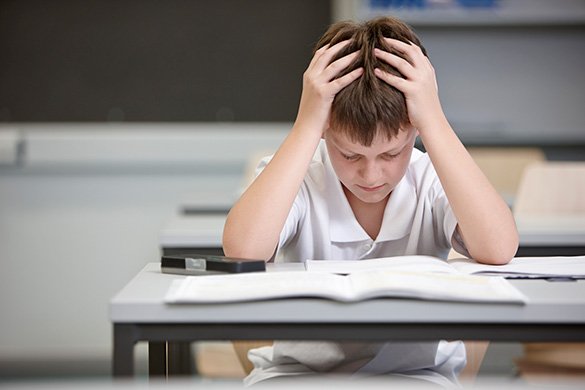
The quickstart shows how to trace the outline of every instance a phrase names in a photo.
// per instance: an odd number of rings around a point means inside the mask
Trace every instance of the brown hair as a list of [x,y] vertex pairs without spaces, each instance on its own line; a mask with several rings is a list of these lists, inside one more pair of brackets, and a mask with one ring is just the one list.
[[333,58],[332,62],[348,54],[359,50],[358,58],[336,77],[340,77],[359,67],[365,68],[362,76],[343,89],[336,95],[332,105],[330,117],[330,130],[345,133],[353,142],[358,142],[365,146],[371,145],[379,126],[389,140],[409,122],[405,98],[402,92],[378,79],[374,73],[374,69],[378,68],[395,75],[400,75],[397,69],[376,58],[373,52],[374,48],[379,48],[393,53],[402,57],[401,53],[390,48],[384,40],[385,37],[399,40],[407,43],[411,42],[421,47],[422,51],[426,56],[426,51],[415,34],[408,25],[395,18],[387,17],[381,17],[362,23],[346,22],[339,22],[331,25],[316,45],[315,51],[328,44],[332,45],[345,40],[351,39],[350,43]]

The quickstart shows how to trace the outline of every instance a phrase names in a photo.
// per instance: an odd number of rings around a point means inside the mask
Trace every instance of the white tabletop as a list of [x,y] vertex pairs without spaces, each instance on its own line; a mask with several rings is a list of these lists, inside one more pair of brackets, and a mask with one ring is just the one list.
[[520,245],[541,246],[553,246],[557,245],[562,246],[585,246],[585,215],[550,215],[526,216],[515,216],[520,238]]
[[[391,323],[395,322],[428,323],[440,322],[445,323],[533,323],[544,324],[548,323],[585,324],[585,281],[561,282],[550,282],[542,280],[512,280],[513,284],[529,297],[530,303],[526,305],[511,304],[444,302],[403,299],[378,299],[354,303],[344,303],[321,299],[309,299],[305,298],[239,303],[173,305],[164,303],[163,299],[172,281],[186,276],[162,274],[158,263],[150,263],[110,301],[110,320],[115,323],[254,323]],[[287,268],[302,271],[302,264],[287,264]]]

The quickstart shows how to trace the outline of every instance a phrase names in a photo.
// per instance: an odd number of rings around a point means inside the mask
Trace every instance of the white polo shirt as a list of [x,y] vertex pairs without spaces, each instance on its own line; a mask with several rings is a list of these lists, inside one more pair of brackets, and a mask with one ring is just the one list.
[[[336,260],[359,259],[405,255],[427,255],[446,258],[451,247],[451,241],[457,222],[440,182],[428,156],[417,149],[413,149],[410,164],[403,178],[392,192],[386,207],[380,231],[375,240],[371,239],[356,219],[331,164],[325,142],[321,141],[319,145],[281,233],[275,261],[280,262],[301,262],[307,259],[332,259]],[[267,156],[259,165],[257,174],[264,168],[271,158]]]
[[[406,174],[393,191],[386,206],[380,231],[375,240],[371,239],[356,219],[331,164],[325,142],[321,140],[282,230],[274,262],[302,262],[308,259],[350,260],[407,255],[430,255],[446,259],[450,249],[457,222],[428,155],[414,148]],[[441,341],[420,343],[414,342],[400,343],[291,342],[275,341],[274,346],[251,350],[248,356],[256,367],[244,382],[249,385],[274,377],[307,374],[319,372],[352,372],[357,375],[395,374],[413,376],[445,385],[457,383],[457,374],[465,364],[465,351],[462,343]],[[258,175],[272,157],[267,157],[261,161],[257,171]],[[465,248],[457,246],[457,250],[466,253]],[[460,238],[456,235],[455,242],[460,244]]]

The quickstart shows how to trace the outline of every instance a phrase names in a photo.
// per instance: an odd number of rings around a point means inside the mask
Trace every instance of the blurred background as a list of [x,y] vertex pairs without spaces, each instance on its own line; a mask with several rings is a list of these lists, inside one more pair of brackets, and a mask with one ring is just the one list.
[[[11,379],[41,378],[104,377],[111,373],[111,326],[108,315],[108,301],[147,263],[160,261],[162,229],[184,206],[229,208],[244,184],[248,165],[258,154],[275,150],[295,119],[304,70],[309,62],[313,45],[331,22],[344,19],[360,20],[383,14],[397,15],[410,23],[421,38],[436,69],[443,108],[463,142],[480,153],[507,150],[535,151],[548,160],[585,160],[585,2],[577,0],[424,1],[296,0],[277,1],[259,0],[117,0],[0,0],[0,377]],[[517,344],[490,346],[482,369],[487,373],[516,375],[513,358],[523,351]],[[517,180],[499,188],[512,207]],[[138,346],[137,357],[144,357],[144,346]]]

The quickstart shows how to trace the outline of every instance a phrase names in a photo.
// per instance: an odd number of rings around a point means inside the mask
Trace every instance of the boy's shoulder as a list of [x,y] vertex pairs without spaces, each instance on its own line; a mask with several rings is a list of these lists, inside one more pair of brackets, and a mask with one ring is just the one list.
[[[424,163],[428,158],[429,157],[425,153],[420,150],[414,147],[411,155],[410,164],[417,163],[417,162]],[[424,157],[426,156],[427,158]]]

